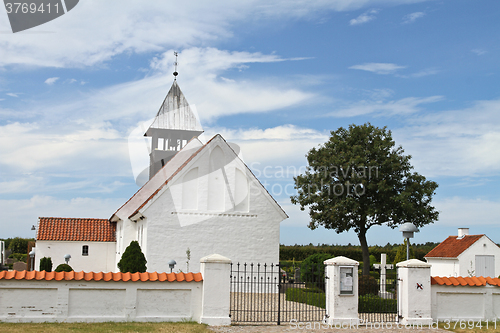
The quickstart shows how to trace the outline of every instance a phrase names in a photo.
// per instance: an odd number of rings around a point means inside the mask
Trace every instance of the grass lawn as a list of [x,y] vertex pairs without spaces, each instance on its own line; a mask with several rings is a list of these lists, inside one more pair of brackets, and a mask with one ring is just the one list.
[[101,323],[21,323],[17,324],[0,322],[0,332],[41,333],[76,332],[127,332],[146,332],[177,333],[205,333],[212,332],[205,325],[194,323],[141,323],[137,322],[125,323],[115,323],[111,322]]
[[496,322],[491,322],[485,323],[487,322],[469,321],[471,322],[465,321],[452,321],[448,323],[444,322],[439,322],[439,328],[445,329],[451,331],[459,333],[473,333],[471,332],[478,333],[482,332],[495,333],[500,333],[500,321]]

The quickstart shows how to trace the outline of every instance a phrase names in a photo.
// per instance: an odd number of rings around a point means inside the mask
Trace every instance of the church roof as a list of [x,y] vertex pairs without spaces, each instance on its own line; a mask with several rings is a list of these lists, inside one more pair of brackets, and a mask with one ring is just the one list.
[[460,238],[457,236],[450,236],[424,256],[426,258],[456,258],[462,253],[466,250],[478,240],[486,235],[465,235]]
[[58,241],[87,241],[110,242],[116,242],[116,231],[115,233],[116,224],[112,223],[107,219],[83,218],[70,218],[48,217],[40,217],[39,220],[37,236],[37,241],[43,240]]
[[194,131],[203,131],[194,110],[195,109],[190,106],[176,81],[174,81],[157,114],[152,124],[145,134],[145,136],[152,136],[152,130],[157,129],[185,130]]

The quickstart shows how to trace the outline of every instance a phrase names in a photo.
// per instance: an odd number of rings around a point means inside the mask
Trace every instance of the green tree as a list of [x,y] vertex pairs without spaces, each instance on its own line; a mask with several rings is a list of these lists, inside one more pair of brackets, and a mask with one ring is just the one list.
[[300,205],[301,211],[308,207],[311,220],[308,228],[315,229],[319,226],[334,230],[339,233],[354,229],[360,242],[363,260],[363,274],[368,275],[370,266],[369,251],[366,235],[369,228],[375,225],[385,225],[394,228],[405,222],[411,222],[420,227],[438,220],[438,213],[430,203],[438,184],[415,172],[410,163],[411,156],[405,155],[402,146],[397,147],[388,128],[377,128],[368,123],[363,125],[350,125],[348,129],[342,128],[332,132],[328,141],[319,147],[311,149],[307,154],[308,166],[305,173],[294,178],[297,194],[291,197],[292,203]]
[[11,253],[16,253],[27,254],[28,252],[28,243],[29,239],[19,238],[21,237],[17,237],[13,239],[12,239],[9,245],[9,249],[13,252]]
[[121,272],[128,272],[132,273],[139,272],[146,272],[146,264],[147,262],[145,257],[141,250],[139,243],[136,241],[132,241],[128,247],[125,250],[120,260],[117,265]]
[[40,265],[39,270],[42,271],[51,272],[53,264],[51,258],[49,257],[44,257],[40,259]]
[[[394,264],[407,260],[407,239],[405,238],[404,243],[399,246],[394,260]],[[413,248],[410,241],[409,248],[409,258],[411,259],[416,259]]]

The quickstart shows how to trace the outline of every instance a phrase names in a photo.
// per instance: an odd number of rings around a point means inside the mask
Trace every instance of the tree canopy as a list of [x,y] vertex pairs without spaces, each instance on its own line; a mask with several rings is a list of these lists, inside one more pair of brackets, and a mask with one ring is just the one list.
[[131,241],[130,245],[126,248],[121,258],[117,265],[121,272],[128,272],[132,273],[141,272],[146,272],[146,264],[147,262],[145,257],[141,250],[139,243],[136,241]]
[[328,141],[319,147],[311,149],[307,155],[308,166],[304,174],[294,177],[297,194],[291,197],[292,203],[300,205],[301,211],[308,207],[311,220],[308,227],[314,229],[320,226],[334,230],[338,233],[354,230],[358,236],[363,254],[363,274],[368,274],[370,266],[366,234],[369,228],[375,225],[386,225],[392,228],[406,222],[411,222],[420,227],[438,220],[438,213],[431,204],[432,199],[438,184],[413,171],[413,167],[410,163],[411,155],[405,155],[402,147],[395,144],[391,132],[386,127],[378,128],[368,123],[363,125],[350,125],[348,129],[342,128],[332,132]]

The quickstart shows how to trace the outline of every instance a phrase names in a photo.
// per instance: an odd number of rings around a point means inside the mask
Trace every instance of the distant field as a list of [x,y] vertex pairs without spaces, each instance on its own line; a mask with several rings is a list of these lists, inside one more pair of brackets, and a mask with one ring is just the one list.
[[0,322],[0,332],[41,333],[59,333],[66,332],[99,333],[104,332],[108,333],[113,332],[150,332],[173,333],[205,333],[212,332],[204,325],[193,323],[141,323],[137,322],[129,323],[113,323],[109,322],[105,323],[46,323],[34,324],[28,323],[16,324]]

